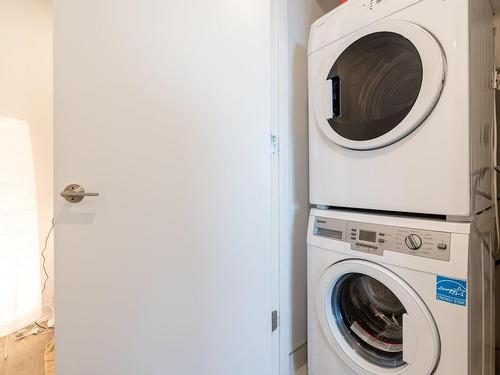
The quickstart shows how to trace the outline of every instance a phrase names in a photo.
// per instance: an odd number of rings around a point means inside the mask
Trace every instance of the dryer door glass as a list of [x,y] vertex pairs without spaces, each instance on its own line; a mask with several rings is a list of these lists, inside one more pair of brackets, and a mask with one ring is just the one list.
[[417,48],[409,39],[395,32],[377,32],[365,36],[359,39],[346,48],[336,61],[330,71],[327,79],[332,81],[332,109],[333,117],[327,120],[332,129],[342,137],[354,141],[368,141],[379,137],[387,133],[399,125],[410,112],[418,98],[423,83],[423,63]]
[[391,290],[377,280],[367,275],[356,273],[352,273],[341,277],[332,290],[331,302],[334,319],[347,342],[366,360],[378,366],[386,368],[397,368],[405,365],[403,358],[403,316],[406,312],[404,306]]

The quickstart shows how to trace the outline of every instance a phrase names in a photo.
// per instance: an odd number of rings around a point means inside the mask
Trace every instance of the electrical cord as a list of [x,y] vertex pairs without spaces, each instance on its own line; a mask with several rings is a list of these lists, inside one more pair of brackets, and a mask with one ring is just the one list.
[[[43,260],[42,265],[43,270],[45,275],[45,281],[44,279],[43,287],[41,292],[42,296],[46,289],[47,283],[50,277],[47,270],[46,265],[46,258],[45,253],[47,249],[48,243],[50,236],[54,229],[55,223],[55,221],[53,217],[51,221],[51,226],[45,238],[44,246],[41,252],[41,256]],[[45,326],[41,325],[37,320],[33,323],[39,328],[46,330],[52,329],[52,327]]]
[[42,267],[45,275],[45,279],[43,284],[43,288],[41,292],[42,294],[45,292],[47,283],[50,277],[47,271],[46,266],[46,261],[45,252],[47,249],[48,241],[52,232],[54,228],[55,222],[53,217],[51,221],[52,224],[46,236],[44,246],[42,251],[41,254],[43,260]]
[[[45,253],[47,249],[48,243],[50,236],[54,229],[55,223],[54,217],[51,221],[51,226],[45,238],[44,246],[41,252],[41,256],[43,260],[42,265],[43,270],[45,275],[45,279],[43,283],[43,287],[41,292],[42,296],[46,289],[47,283],[50,277],[47,270],[46,265],[46,258]],[[38,328],[43,330],[43,332],[47,332],[53,329],[54,327],[44,326],[38,321],[33,322]],[[30,335],[39,334],[43,334],[35,331],[36,328],[33,328],[31,332],[27,335],[21,335],[17,337],[18,339],[26,337]],[[22,333],[26,330],[22,330],[17,333]],[[7,355],[8,354],[4,354],[5,360]]]
[[[494,200],[495,229],[496,241],[494,241],[495,246],[493,251],[490,253],[495,261],[495,268],[497,265],[496,259],[497,260],[500,248],[500,219],[498,209],[498,183],[497,179],[498,167],[498,130],[497,101],[498,81],[496,53],[497,30],[495,26],[493,29],[493,67],[494,71],[493,76],[494,79],[493,84],[494,89],[493,92],[493,117],[492,136],[493,148],[492,163],[493,161],[492,186],[493,190],[492,194],[495,199]],[[493,15],[495,11],[490,1],[491,8],[493,9]]]
[[493,141],[493,153],[492,157],[493,161],[494,169],[492,177],[493,189],[493,197],[498,198],[494,200],[494,210],[496,241],[495,252],[494,250],[493,255],[495,260],[498,256],[500,245],[500,221],[499,214],[498,193],[497,172],[498,174],[497,157],[498,143],[497,136],[498,138],[497,122],[496,93],[495,89],[494,96],[494,107],[493,132],[492,143]]
[[50,327],[42,326],[40,323],[36,322],[34,324],[39,328],[46,330],[53,329]]
[[496,14],[496,12],[491,0],[489,0],[489,3],[492,11],[492,15],[495,16]]

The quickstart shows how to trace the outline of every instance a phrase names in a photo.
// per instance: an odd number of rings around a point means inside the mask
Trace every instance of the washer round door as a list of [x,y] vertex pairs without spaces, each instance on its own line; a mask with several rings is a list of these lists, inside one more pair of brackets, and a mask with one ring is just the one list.
[[371,262],[360,260],[347,260],[335,264],[326,270],[319,281],[316,298],[317,315],[322,329],[332,348],[345,364],[358,374],[369,375],[395,374],[414,375],[431,374],[437,365],[440,353],[440,342],[437,327],[426,305],[410,286],[396,274],[386,268]]
[[358,150],[367,150],[380,148],[396,142],[409,134],[424,122],[434,108],[440,96],[444,83],[446,71],[446,60],[441,46],[431,34],[417,25],[401,21],[385,21],[370,26],[348,37],[324,65],[318,76],[312,78],[314,83],[313,90],[316,121],[322,132],[333,142],[343,147]]

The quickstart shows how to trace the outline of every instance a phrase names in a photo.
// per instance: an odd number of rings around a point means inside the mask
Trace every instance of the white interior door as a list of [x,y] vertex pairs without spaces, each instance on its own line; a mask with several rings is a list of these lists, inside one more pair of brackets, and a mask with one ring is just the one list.
[[[166,374],[260,375],[271,374],[271,247],[270,198],[271,184],[269,139],[271,112],[270,4],[268,0],[207,1],[161,0],[55,0],[55,206],[57,374],[61,375]],[[99,197],[87,197],[79,203],[69,203],[58,194],[69,184],[81,184],[87,192],[99,192]]]

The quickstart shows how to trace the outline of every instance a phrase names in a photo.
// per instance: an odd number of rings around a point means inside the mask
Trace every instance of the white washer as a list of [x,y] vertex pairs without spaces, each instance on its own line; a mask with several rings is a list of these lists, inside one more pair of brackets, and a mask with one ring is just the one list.
[[491,206],[492,143],[494,48],[491,7],[488,0],[350,0],[313,24],[310,37],[309,51],[310,139],[310,179],[311,203],[315,205],[458,216],[470,216]]
[[476,217],[473,223],[453,223],[435,220],[356,213],[346,211],[313,209],[310,217],[308,239],[308,325],[309,375],[424,375],[428,374],[443,375],[494,375],[494,291],[493,287],[494,263],[491,253],[493,240],[492,209]]

